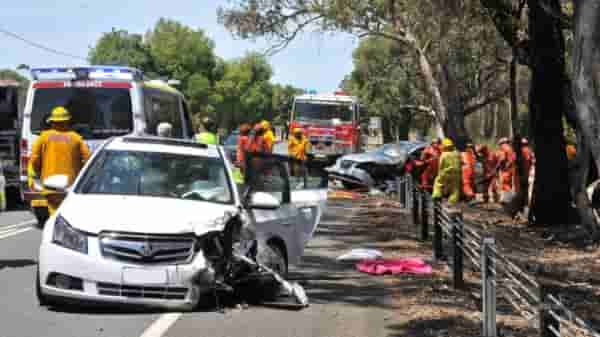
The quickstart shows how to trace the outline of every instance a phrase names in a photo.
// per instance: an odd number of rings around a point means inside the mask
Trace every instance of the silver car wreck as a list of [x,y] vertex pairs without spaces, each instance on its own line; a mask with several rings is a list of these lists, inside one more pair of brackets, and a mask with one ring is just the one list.
[[330,179],[340,180],[346,188],[360,186],[372,188],[380,188],[404,173],[404,168],[409,159],[415,159],[420,158],[421,153],[428,143],[421,142],[401,141],[399,142],[386,144],[374,150],[362,153],[345,155],[339,158],[333,166],[325,168],[329,175]]

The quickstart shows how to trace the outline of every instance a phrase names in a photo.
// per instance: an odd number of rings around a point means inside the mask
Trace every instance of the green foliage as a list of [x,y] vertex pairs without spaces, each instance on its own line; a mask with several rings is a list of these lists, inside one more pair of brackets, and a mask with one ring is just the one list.
[[223,77],[215,83],[212,99],[215,109],[215,117],[221,126],[230,129],[237,127],[241,122],[255,122],[263,118],[273,118],[272,99],[273,88],[270,80],[272,76],[272,69],[264,57],[255,53],[250,53],[243,57],[229,62],[224,65]]
[[9,69],[0,69],[0,80],[13,80],[18,82],[22,85],[21,86],[25,87],[29,84],[29,80],[21,75],[17,72],[13,70]]
[[137,34],[131,34],[124,30],[116,30],[114,29],[110,32],[103,34],[94,47],[90,50],[89,55],[90,63],[100,65],[110,65],[131,66],[142,70],[145,72],[155,72],[154,63],[149,49],[147,45],[143,43],[143,39],[141,35]]
[[122,30],[114,30],[104,34],[90,51],[89,57],[91,62],[95,64],[132,66],[142,70],[149,76],[181,80],[180,89],[188,99],[195,123],[203,116],[212,115],[222,128],[233,129],[242,122],[252,122],[265,118],[273,118],[277,116],[286,116],[291,108],[292,96],[300,91],[290,86],[284,87],[270,83],[273,71],[265,57],[256,53],[250,53],[241,58],[229,61],[223,60],[214,54],[214,42],[208,38],[202,30],[195,30],[176,21],[161,18],[154,27],[146,33],[145,37]]
[[[412,126],[422,125],[428,118],[425,113],[419,112],[416,108],[425,101],[424,97],[418,87],[418,78],[417,69],[411,65],[411,54],[395,42],[388,39],[377,37],[370,37],[362,40],[359,46],[353,53],[354,71],[342,81],[341,87],[360,98],[363,109],[363,116],[377,116],[382,117],[385,137],[387,142],[396,137],[405,138],[408,130]],[[395,134],[401,129],[403,134]]]

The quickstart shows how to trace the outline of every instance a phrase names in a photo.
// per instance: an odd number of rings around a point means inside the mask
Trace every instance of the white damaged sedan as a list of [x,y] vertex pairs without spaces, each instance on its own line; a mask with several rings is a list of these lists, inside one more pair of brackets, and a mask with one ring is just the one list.
[[[310,185],[305,182],[317,181],[298,174],[308,175],[310,170],[293,170],[286,160],[262,158],[259,168],[247,169],[246,181],[262,181],[253,185],[236,185],[232,178],[232,169],[221,147],[171,139],[135,137],[120,137],[108,141],[93,155],[72,186],[64,191],[67,195],[61,206],[45,225],[40,249],[36,289],[40,305],[52,305],[69,303],[124,304],[155,306],[184,310],[195,308],[203,294],[211,292],[233,274],[233,267],[227,258],[232,256],[223,245],[229,215],[237,214],[241,224],[238,237],[230,238],[238,253],[264,263],[284,277],[289,265],[299,262],[305,246],[312,236],[321,216],[326,195],[326,182]],[[45,187],[60,191],[66,186],[49,182]]]

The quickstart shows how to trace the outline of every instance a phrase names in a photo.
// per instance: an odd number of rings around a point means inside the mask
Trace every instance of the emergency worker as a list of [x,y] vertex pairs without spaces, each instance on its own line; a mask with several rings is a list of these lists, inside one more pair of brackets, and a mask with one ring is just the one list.
[[[31,190],[35,190],[34,185],[34,181],[38,179],[42,183],[49,177],[57,175],[65,175],[68,179],[68,185],[72,184],[81,169],[90,156],[90,151],[88,147],[81,136],[70,128],[71,114],[63,107],[57,107],[52,110],[50,117],[47,120],[50,125],[50,129],[42,132],[39,137],[33,145],[28,171],[29,175],[29,186]],[[42,193],[46,200],[48,216],[52,215],[56,210],[62,200],[50,191],[44,190]],[[32,203],[32,207],[38,219],[44,219],[46,208],[43,201],[37,204],[35,199]]]
[[442,150],[443,152],[440,158],[438,175],[435,180],[432,197],[435,199],[440,199],[444,197],[449,197],[448,202],[451,203],[456,203],[459,201],[461,192],[461,158],[460,153],[456,151],[453,142],[447,138],[442,141]]
[[518,192],[518,179],[516,163],[516,154],[508,138],[501,138],[498,143],[499,144],[498,157],[498,174],[500,189],[501,192]]
[[268,121],[264,120],[261,123],[261,124],[264,130],[264,134],[263,136],[265,143],[265,151],[271,153],[273,152],[273,147],[275,143],[275,136],[272,130],[271,124]]
[[236,157],[236,165],[241,168],[243,173],[245,165],[245,153],[250,151],[251,138],[250,137],[251,125],[245,123],[240,126],[240,135],[238,139]]
[[482,182],[483,186],[483,199],[487,204],[490,200],[493,202],[498,199],[498,195],[496,179],[497,173],[497,155],[492,151],[490,151],[487,145],[481,145],[476,151],[479,157],[483,164],[484,178]]
[[576,152],[576,147],[572,144],[568,144],[566,147],[566,154],[569,161],[573,160],[575,158],[577,151]]
[[521,151],[523,162],[524,172],[528,178],[531,172],[531,169],[535,163],[535,156],[533,151],[530,146],[527,138],[522,138],[521,143]]
[[209,117],[205,117],[202,121],[202,125],[204,130],[198,134],[197,133],[196,139],[199,143],[215,145],[218,143],[216,132],[216,123]]
[[254,135],[251,137],[250,142],[249,148],[250,152],[257,153],[262,153],[266,152],[266,146],[264,138],[264,130],[263,126],[259,123],[254,126]]
[[433,188],[434,181],[438,173],[439,164],[439,160],[441,155],[441,147],[440,149],[441,141],[439,138],[433,140],[431,145],[425,148],[421,156],[421,165],[423,165],[423,170],[421,174],[421,187],[428,192],[432,192]]
[[461,153],[462,175],[462,191],[464,198],[468,201],[472,201],[475,197],[475,178],[474,180],[476,162],[476,158],[474,150],[474,145],[471,143],[467,143],[465,151]]
[[288,151],[289,155],[295,159],[303,161],[306,160],[308,152],[310,147],[310,143],[304,135],[303,129],[299,128],[294,128],[292,135],[290,135],[288,142]]

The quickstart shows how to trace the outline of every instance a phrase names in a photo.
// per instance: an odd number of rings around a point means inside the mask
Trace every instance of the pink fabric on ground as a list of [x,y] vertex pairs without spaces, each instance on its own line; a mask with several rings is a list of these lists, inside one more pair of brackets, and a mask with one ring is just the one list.
[[357,270],[368,274],[377,275],[392,274],[392,275],[404,273],[428,275],[432,273],[432,268],[419,258],[401,258],[397,259],[371,259],[362,261],[356,265]]

